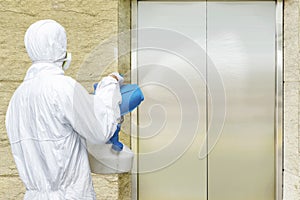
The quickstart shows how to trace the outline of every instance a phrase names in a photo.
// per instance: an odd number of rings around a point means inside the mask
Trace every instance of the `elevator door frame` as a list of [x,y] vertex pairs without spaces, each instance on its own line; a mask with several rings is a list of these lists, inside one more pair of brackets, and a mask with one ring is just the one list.
[[[276,57],[275,70],[275,96],[275,128],[274,126],[275,134],[275,165],[276,169],[275,180],[276,186],[275,190],[276,194],[276,200],[283,200],[283,0],[276,0],[276,12],[275,49]],[[191,0],[187,1],[179,0],[131,0],[131,67],[131,83],[138,83],[137,64],[137,52],[135,51],[137,48],[137,33],[138,1],[157,1],[164,2],[168,1],[191,2],[204,2],[200,0]],[[132,200],[138,200],[138,173],[132,173],[132,185],[131,192]],[[138,127],[136,126],[138,123],[138,115],[136,110],[132,112],[131,119],[131,135],[138,136]],[[131,137],[131,147],[134,152],[137,153],[138,147],[138,137]],[[133,165],[134,165],[134,169],[137,169],[137,161],[135,161]],[[225,1],[223,0],[214,0],[217,1]],[[228,0],[229,2],[235,0]],[[250,1],[255,1],[253,0],[247,0]]]

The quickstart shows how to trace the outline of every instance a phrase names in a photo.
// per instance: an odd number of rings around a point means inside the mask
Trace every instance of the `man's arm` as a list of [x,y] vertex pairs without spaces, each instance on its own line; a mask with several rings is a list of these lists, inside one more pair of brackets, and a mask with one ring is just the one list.
[[117,127],[118,122],[120,118],[120,112],[119,105],[121,102],[122,97],[121,97],[119,84],[116,78],[109,76],[102,79],[99,83],[95,95],[88,94],[84,87],[75,81],[75,84],[71,101],[72,102],[69,106],[66,113],[66,117],[68,121],[76,132],[85,138],[88,142],[96,144],[99,143],[104,143],[109,140],[115,131]]

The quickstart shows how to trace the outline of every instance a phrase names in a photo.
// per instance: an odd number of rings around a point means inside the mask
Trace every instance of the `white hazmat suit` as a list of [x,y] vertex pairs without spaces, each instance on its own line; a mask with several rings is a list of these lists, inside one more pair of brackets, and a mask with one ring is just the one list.
[[78,83],[70,77],[64,75],[62,68],[62,61],[66,55],[67,38],[64,28],[54,20],[41,20],[31,25],[27,31],[24,38],[26,50],[33,63],[27,72],[24,81],[15,92],[9,104],[6,116],[6,127],[12,150],[19,174],[26,187],[25,200],[63,200],[67,199],[86,200],[96,199],[92,183],[86,145],[86,141],[96,144],[104,144],[113,135],[120,117],[119,105],[121,101],[121,95],[118,81],[110,76],[103,78],[98,87],[96,95],[91,95]]

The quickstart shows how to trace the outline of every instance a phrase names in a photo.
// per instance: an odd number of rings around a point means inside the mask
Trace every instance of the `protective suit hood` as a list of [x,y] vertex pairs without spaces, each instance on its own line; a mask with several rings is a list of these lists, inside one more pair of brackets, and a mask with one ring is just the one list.
[[54,63],[61,66],[62,62],[61,60],[65,58],[66,54],[67,43],[66,32],[64,28],[60,24],[53,20],[41,20],[34,23],[29,27],[25,34],[24,41],[27,52],[29,56],[33,63],[37,63],[41,62],[48,63]]

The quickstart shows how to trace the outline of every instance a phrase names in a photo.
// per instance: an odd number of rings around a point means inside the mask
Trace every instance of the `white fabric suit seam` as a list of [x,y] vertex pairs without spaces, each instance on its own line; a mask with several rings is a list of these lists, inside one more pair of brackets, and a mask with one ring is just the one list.
[[74,132],[71,133],[61,138],[57,139],[52,139],[48,138],[50,139],[45,139],[31,138],[26,138],[20,139],[16,141],[11,141],[11,144],[13,144],[28,140],[41,141],[41,142],[48,141],[59,141],[64,139],[68,137],[72,134],[74,134]]

